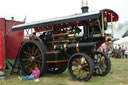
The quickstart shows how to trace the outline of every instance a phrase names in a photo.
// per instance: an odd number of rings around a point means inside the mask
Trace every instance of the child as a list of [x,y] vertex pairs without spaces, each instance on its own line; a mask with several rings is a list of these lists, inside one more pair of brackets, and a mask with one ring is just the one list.
[[35,65],[35,68],[30,76],[28,75],[23,78],[20,78],[18,75],[18,79],[23,80],[32,80],[39,81],[40,71],[41,70],[39,70],[37,65]]

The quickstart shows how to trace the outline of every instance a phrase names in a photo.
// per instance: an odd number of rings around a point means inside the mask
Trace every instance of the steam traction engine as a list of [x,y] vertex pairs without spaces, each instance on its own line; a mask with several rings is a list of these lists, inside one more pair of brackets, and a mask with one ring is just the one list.
[[103,42],[105,42],[105,35],[106,37],[105,30],[107,29],[107,25],[109,22],[113,22],[118,21],[118,15],[113,11],[109,9],[105,9],[98,11],[92,12],[88,12],[88,7],[86,6],[82,8],[83,13],[70,16],[62,17],[41,21],[25,24],[14,26],[12,28],[13,31],[16,31],[30,29],[34,29],[34,32],[27,37],[24,41],[20,49],[19,54],[19,59],[21,69],[24,75],[30,74],[34,68],[34,65],[37,64],[40,69],[41,73],[41,75],[45,73],[45,72],[58,74],[64,72],[67,67],[70,74],[74,80],[83,81],[88,81],[91,77],[93,75],[97,75],[104,76],[108,74],[111,68],[111,64],[110,60],[108,56],[101,52],[96,51]]

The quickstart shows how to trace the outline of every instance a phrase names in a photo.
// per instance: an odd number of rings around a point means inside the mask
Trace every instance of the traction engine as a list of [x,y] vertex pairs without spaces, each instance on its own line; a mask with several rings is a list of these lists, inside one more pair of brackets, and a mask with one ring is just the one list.
[[25,38],[19,51],[18,59],[19,61],[22,72],[25,75],[31,74],[32,70],[34,69],[34,65],[37,64],[40,69],[42,76],[45,72],[50,73],[59,74],[63,72],[68,68],[68,70],[71,76],[74,80],[83,81],[87,81],[94,75],[100,76],[104,76],[108,74],[109,73],[111,68],[111,64],[110,60],[108,56],[101,52],[97,52],[97,50],[105,40],[106,35],[105,30],[107,30],[108,23],[118,21],[118,16],[114,11],[109,9],[105,9],[98,11],[92,12],[88,12],[88,6],[84,5],[83,5],[82,9],[82,13],[69,16],[62,17],[51,19],[45,20],[14,26],[12,28],[13,31],[26,30],[30,29],[35,31],[29,35]]

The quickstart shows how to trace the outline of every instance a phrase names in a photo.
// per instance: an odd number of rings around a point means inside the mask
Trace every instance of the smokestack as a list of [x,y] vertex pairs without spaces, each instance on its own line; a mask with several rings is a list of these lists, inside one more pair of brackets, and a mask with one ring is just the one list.
[[82,8],[82,13],[84,13],[88,12],[89,7],[88,6],[88,0],[82,0],[82,6],[81,10]]
[[12,21],[14,21],[14,17],[13,16],[11,17]]
[[[86,39],[88,38],[88,31],[87,22],[85,21],[83,21],[84,25],[83,23],[83,38]],[[87,13],[89,8],[88,5],[88,1],[86,0],[82,0],[82,6],[81,10],[82,8],[82,13]]]

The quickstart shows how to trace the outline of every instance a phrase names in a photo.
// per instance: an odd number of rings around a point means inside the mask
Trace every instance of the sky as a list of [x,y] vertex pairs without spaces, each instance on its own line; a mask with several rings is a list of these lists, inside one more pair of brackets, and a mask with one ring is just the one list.
[[[27,17],[26,20],[26,22],[30,22],[42,20],[47,19],[58,17],[70,15],[77,13],[81,13],[81,0],[0,0],[1,5],[0,6],[0,17],[5,17],[7,19],[11,19],[12,15],[13,16],[15,20],[22,21],[24,20],[25,16]],[[127,11],[128,7],[128,0],[88,0],[89,10],[90,11],[100,10],[106,8],[114,10],[119,16],[119,20],[116,24],[120,23],[124,23],[124,22],[128,21],[128,17],[127,19],[128,13]]]

